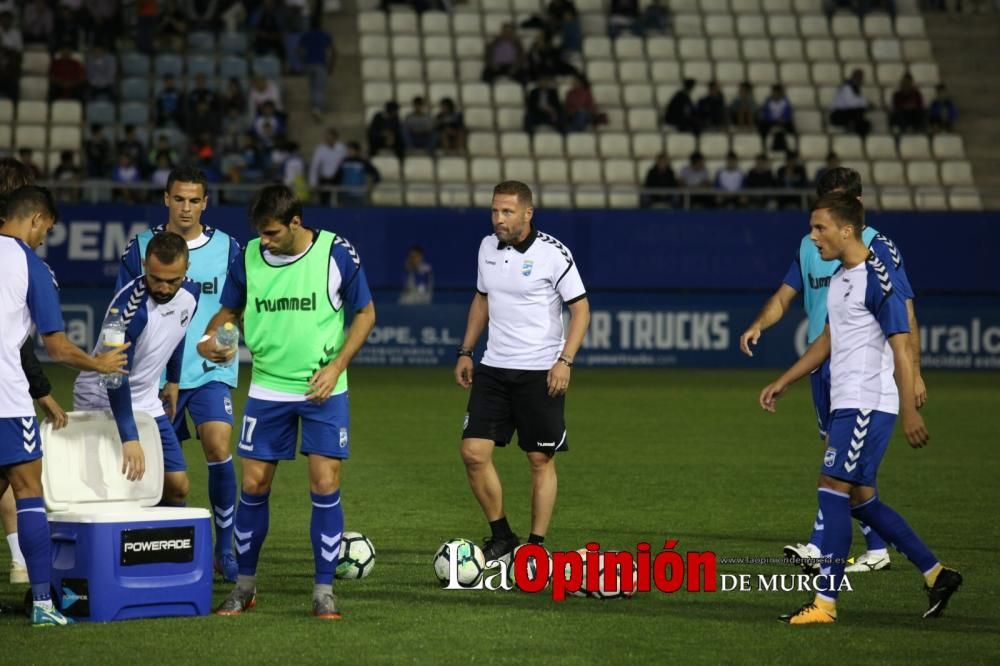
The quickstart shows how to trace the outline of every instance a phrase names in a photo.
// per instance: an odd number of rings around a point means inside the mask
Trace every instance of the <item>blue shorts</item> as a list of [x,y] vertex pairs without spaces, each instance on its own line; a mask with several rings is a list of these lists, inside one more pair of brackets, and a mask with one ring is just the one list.
[[216,421],[233,425],[233,406],[229,386],[222,382],[213,381],[192,389],[183,389],[179,391],[175,418],[173,424],[179,440],[183,441],[192,438],[187,426],[185,414],[189,413],[196,428],[207,422]]
[[829,426],[831,418],[830,409],[830,398],[831,386],[830,363],[828,358],[822,365],[810,374],[814,407],[816,415],[820,439],[825,440],[829,431]]
[[18,417],[0,418],[0,467],[14,465],[32,461],[42,457],[42,451],[38,421],[33,415],[28,417]]
[[878,468],[887,449],[897,415],[872,410],[838,409],[833,412],[830,422],[829,442],[819,473],[854,484],[875,487]]
[[283,402],[251,398],[247,401],[241,426],[238,453],[242,457],[267,461],[294,460],[300,420],[302,433],[301,453],[305,455],[314,454],[345,460],[349,454],[349,405],[347,392],[332,396],[320,404],[307,401]]
[[160,416],[155,418],[160,433],[163,452],[164,472],[181,472],[187,469],[186,463],[180,443],[173,425],[169,419],[165,416]]

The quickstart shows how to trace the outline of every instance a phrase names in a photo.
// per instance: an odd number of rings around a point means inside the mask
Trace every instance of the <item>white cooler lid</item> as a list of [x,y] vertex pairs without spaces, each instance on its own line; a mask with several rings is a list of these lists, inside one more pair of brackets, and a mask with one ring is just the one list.
[[128,481],[122,473],[122,445],[112,413],[108,411],[70,411],[68,425],[56,431],[48,420],[41,425],[41,435],[43,454],[43,484],[46,506],[51,511],[64,511],[72,507],[79,511],[87,511],[86,505],[92,505],[94,511],[103,513],[114,509],[114,503],[150,508],[160,501],[163,488],[163,453],[157,422],[149,415],[138,411],[134,414],[145,459],[145,473],[140,481]]

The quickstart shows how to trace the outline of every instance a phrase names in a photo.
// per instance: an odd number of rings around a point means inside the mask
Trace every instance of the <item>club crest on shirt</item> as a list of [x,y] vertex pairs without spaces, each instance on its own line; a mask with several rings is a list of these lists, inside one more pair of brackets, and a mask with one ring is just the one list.
[[836,457],[836,449],[831,447],[826,449],[824,457],[824,466],[828,468],[832,468],[834,466]]
[[180,324],[182,327],[186,325],[189,318],[189,311],[185,309],[185,310],[182,311],[180,319]]
[[521,271],[523,276],[530,276],[533,268],[534,260],[527,259],[523,262]]
[[348,432],[347,428],[340,428],[339,433],[339,444],[340,448],[345,448],[348,443]]
[[233,413],[233,408],[231,398],[228,396],[224,396],[223,402],[226,413],[231,416]]

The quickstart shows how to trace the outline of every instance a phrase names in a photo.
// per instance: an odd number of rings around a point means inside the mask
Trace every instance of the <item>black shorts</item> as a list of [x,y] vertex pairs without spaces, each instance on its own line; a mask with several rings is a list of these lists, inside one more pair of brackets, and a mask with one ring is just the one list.
[[475,368],[462,439],[475,438],[493,440],[498,447],[509,443],[516,429],[519,447],[526,452],[539,452],[551,454],[568,450],[568,445],[564,415],[565,395],[549,397],[546,370],[513,370],[496,368],[480,364]]

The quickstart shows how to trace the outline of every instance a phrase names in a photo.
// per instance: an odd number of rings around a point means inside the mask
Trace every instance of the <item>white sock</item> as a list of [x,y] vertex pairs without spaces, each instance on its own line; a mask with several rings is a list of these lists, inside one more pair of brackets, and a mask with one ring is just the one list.
[[19,544],[18,535],[16,532],[7,535],[7,540],[11,553],[12,561],[22,567],[26,567],[26,563],[23,554],[20,549]]
[[54,610],[54,606],[51,598],[46,600],[36,600],[33,602],[34,606],[40,607],[49,610]]
[[887,549],[883,548],[884,549],[868,550],[867,553],[868,557],[877,558],[888,557],[888,553]]

